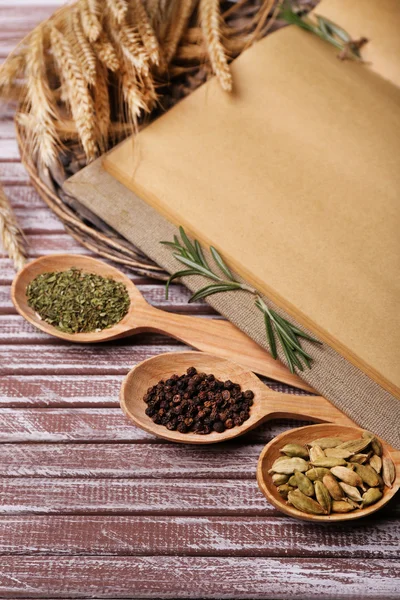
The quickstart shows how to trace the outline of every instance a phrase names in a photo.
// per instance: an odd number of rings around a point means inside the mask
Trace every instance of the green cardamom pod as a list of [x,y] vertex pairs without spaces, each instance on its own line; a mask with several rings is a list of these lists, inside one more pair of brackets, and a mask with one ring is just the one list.
[[346,450],[348,450],[353,454],[359,453],[361,452],[366,448],[367,448],[371,441],[369,438],[358,438],[360,439],[345,441],[347,442],[342,443],[338,448]]
[[377,488],[370,488],[364,493],[362,497],[363,507],[366,507],[375,503],[381,499],[383,495],[381,491]]
[[287,484],[284,484],[277,487],[277,489],[278,493],[285,499],[289,498],[288,497],[288,493],[294,490],[295,489],[291,486]]
[[334,457],[346,459],[351,457],[353,453],[349,450],[343,449],[339,447],[336,448],[326,449],[324,454],[328,457]]
[[325,457],[326,455],[324,451],[325,450],[322,450],[320,446],[316,445],[311,447],[310,448],[309,452],[310,460],[312,461],[320,457]]
[[289,476],[285,474],[274,473],[272,476],[272,482],[273,482],[275,486],[279,486],[288,482]]
[[330,457],[320,457],[311,462],[314,467],[321,467],[330,468],[338,466],[344,466],[346,465],[346,461],[342,458]]
[[289,478],[288,483],[288,484],[292,486],[293,487],[297,487],[297,482],[296,477],[297,476],[293,475]]
[[338,500],[340,501],[333,500],[332,503],[332,512],[337,513],[347,513],[352,511],[355,507],[346,501],[344,500]]
[[299,457],[308,460],[309,456],[308,450],[303,445],[296,443],[289,443],[284,446],[284,447],[280,449],[280,452],[290,457]]
[[338,482],[334,476],[330,472],[325,475],[322,480],[329,493],[333,500],[340,500],[344,498],[344,493]]
[[315,492],[316,498],[318,502],[326,512],[326,513],[330,515],[332,503],[330,494],[324,483],[319,480],[317,480],[314,485],[315,485]]
[[312,481],[316,481],[317,479],[322,480],[324,476],[325,475],[330,473],[330,471],[328,468],[320,467],[315,467],[310,469],[305,473],[308,478]]
[[327,437],[323,438],[320,438],[313,441],[309,444],[311,447],[318,446],[323,450],[335,447],[343,443],[343,442],[340,438],[334,437]]
[[346,467],[340,466],[331,468],[331,473],[339,479],[344,482],[355,487],[360,487],[364,489],[363,482],[361,476],[357,473]]
[[395,467],[393,461],[388,457],[384,457],[382,463],[382,474],[383,480],[386,486],[392,488],[392,485],[395,479],[396,475]]
[[297,509],[303,512],[311,514],[322,515],[327,514],[324,508],[317,502],[304,494],[300,490],[296,490],[288,493],[288,502],[294,506]]
[[357,488],[343,482],[338,483],[344,492],[345,492],[346,496],[352,500],[361,502],[362,500],[361,494]]
[[354,463],[364,464],[368,460],[369,456],[369,454],[365,454],[360,453],[356,454],[355,454],[349,458],[349,462]]
[[313,484],[307,476],[302,473],[298,471],[295,471],[295,477],[297,486],[300,491],[305,494],[305,495],[310,497],[314,495],[314,488]]
[[375,473],[380,473],[380,472],[382,468],[382,460],[380,456],[376,454],[375,454],[370,458],[369,463],[369,465],[377,472]]
[[276,460],[273,464],[271,470],[276,473],[286,474],[291,475],[296,470],[303,472],[307,471],[309,467],[309,463],[303,459],[299,457],[295,457],[291,458],[286,457]]
[[367,465],[362,465],[355,463],[355,471],[361,478],[364,483],[371,487],[375,487],[379,485],[379,480],[376,472],[371,466]]

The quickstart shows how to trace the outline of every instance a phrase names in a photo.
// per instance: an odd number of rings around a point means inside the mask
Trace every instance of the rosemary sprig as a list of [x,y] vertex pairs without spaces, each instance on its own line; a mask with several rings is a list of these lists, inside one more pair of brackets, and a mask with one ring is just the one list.
[[186,234],[184,228],[180,227],[180,239],[175,234],[173,242],[166,241],[161,243],[174,249],[173,256],[187,268],[171,275],[166,284],[166,298],[168,298],[169,287],[172,281],[183,276],[198,275],[205,277],[215,282],[205,286],[199,290],[190,298],[189,303],[211,295],[227,291],[243,290],[255,296],[255,305],[263,314],[267,339],[271,354],[274,359],[278,359],[277,344],[281,346],[292,374],[296,369],[303,371],[305,366],[311,369],[312,357],[301,347],[301,338],[320,344],[321,342],[310,336],[281,316],[267,305],[256,290],[245,283],[239,282],[235,279],[231,271],[217,250],[211,246],[210,251],[215,264],[211,268],[205,258],[202,248],[197,240],[191,241]]
[[331,44],[340,50],[338,57],[343,60],[347,58],[353,58],[354,60],[361,61],[360,48],[368,42],[367,38],[363,37],[358,40],[353,40],[348,32],[335,23],[320,15],[315,15],[316,22],[309,17],[303,14],[301,8],[294,10],[290,4],[284,4],[280,12],[279,17],[288,23],[296,25],[301,28],[313,33],[325,41]]

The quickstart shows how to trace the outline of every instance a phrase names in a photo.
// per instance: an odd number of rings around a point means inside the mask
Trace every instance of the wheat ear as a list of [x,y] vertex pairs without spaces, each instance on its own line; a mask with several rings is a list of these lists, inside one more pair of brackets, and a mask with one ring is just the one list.
[[102,29],[101,24],[98,17],[98,6],[96,0],[80,0],[78,5],[81,16],[82,23],[83,29],[86,35],[87,39],[91,42],[95,42],[99,37],[101,33]]
[[13,88],[18,87],[16,82],[20,75],[23,73],[25,64],[25,58],[24,54],[20,53],[7,58],[4,63],[0,65],[0,94],[5,96],[4,97],[8,96]]
[[133,0],[132,9],[132,14],[135,26],[137,27],[139,34],[142,40],[143,45],[149,57],[150,62],[153,64],[158,65],[160,61],[160,50],[159,43],[149,19],[149,17],[142,3],[142,0]]
[[124,21],[127,14],[128,9],[128,5],[126,0],[106,0],[106,4],[110,13],[115,20],[118,24],[122,24]]
[[56,115],[56,111],[53,102],[53,95],[48,83],[46,72],[46,66],[44,50],[44,37],[46,34],[44,26],[39,26],[32,33],[29,40],[29,46],[26,53],[26,79],[27,81],[25,102],[34,120],[35,128],[30,137],[34,149],[38,151],[38,155],[39,159],[44,165],[49,166],[56,160],[57,153],[56,149],[59,142],[54,122]]
[[23,240],[22,232],[17,223],[10,204],[1,185],[0,186],[0,235],[3,247],[5,251],[13,262],[17,271],[23,267],[26,261],[26,255]]
[[147,53],[142,45],[138,33],[131,27],[124,23],[120,26],[118,32],[114,28],[110,28],[109,33],[115,44],[122,52],[127,62],[131,64],[136,71],[148,73],[149,70]]
[[228,64],[224,49],[220,39],[220,24],[221,16],[219,10],[219,0],[200,0],[200,4],[199,8],[201,25],[203,32],[213,71],[217,77],[222,87],[225,91],[232,91],[232,76]]
[[54,27],[51,31],[51,42],[52,48],[62,79],[65,84],[73,118],[76,122],[78,133],[88,161],[93,160],[96,155],[94,105],[92,97],[89,91],[81,69],[66,38]]
[[105,32],[102,32],[98,40],[93,43],[93,47],[96,53],[98,58],[101,62],[105,66],[111,71],[116,72],[120,67],[120,63],[115,49],[111,42],[108,38]]
[[95,83],[96,77],[96,58],[92,48],[84,32],[81,20],[81,11],[76,7],[71,9],[71,24],[74,37],[73,42],[73,49],[74,49],[85,78],[88,83],[92,85]]

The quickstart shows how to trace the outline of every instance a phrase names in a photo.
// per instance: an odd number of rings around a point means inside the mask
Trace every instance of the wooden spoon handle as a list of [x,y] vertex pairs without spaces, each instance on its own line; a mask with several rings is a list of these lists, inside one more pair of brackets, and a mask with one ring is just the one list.
[[324,422],[333,423],[339,425],[359,427],[358,425],[332,404],[325,398],[321,396],[304,396],[274,392],[267,389],[264,393],[262,410],[264,411],[264,420],[268,420],[276,418],[291,418],[308,420],[318,422]]
[[229,322],[215,319],[208,319],[171,313],[157,309],[148,305],[142,305],[135,313],[136,330],[149,331],[168,335],[202,351],[211,353],[233,361],[259,374],[310,392],[315,391],[296,375],[291,373],[288,368],[278,361],[273,359],[271,355],[239,329]]

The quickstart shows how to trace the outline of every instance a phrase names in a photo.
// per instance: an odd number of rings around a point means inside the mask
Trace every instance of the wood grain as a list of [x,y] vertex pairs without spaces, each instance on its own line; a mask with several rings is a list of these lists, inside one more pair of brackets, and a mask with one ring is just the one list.
[[107,597],[112,589],[112,598],[134,597],[183,599],[196,597],[207,598],[231,598],[233,593],[237,598],[286,600],[299,597],[299,592],[308,599],[321,598],[365,598],[365,592],[372,600],[398,600],[398,560],[332,558],[319,558],[317,573],[314,559],[242,557],[157,557],[152,556],[106,557],[51,557],[5,557],[1,560],[0,593],[6,598],[27,597],[36,598],[45,596],[82,598],[87,596],[101,598]]
[[[400,524],[398,519],[370,520],[366,523],[354,525],[350,540],[347,525],[337,526],[334,537],[328,528],[322,526],[310,527],[296,520],[288,524],[286,519],[274,514],[270,516],[250,517],[127,516],[103,516],[86,515],[34,516],[8,515],[0,518],[0,554],[98,555],[131,555],[242,556],[280,556],[284,553],[288,557],[334,557],[339,555],[343,558],[399,558],[395,545],[400,545]],[[267,529],[270,535],[265,535]]]

